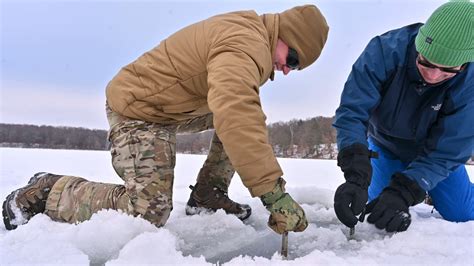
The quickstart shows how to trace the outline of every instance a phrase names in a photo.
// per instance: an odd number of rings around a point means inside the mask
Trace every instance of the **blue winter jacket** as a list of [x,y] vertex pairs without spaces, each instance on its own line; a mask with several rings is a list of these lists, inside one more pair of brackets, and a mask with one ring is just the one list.
[[394,30],[372,39],[353,66],[343,91],[340,105],[336,112],[334,126],[337,130],[337,139],[339,151],[354,143],[367,144],[367,137],[371,138],[376,144],[399,160],[410,163],[403,173],[417,182],[424,190],[431,190],[455,169],[466,162],[473,153],[474,147],[474,63],[469,63],[464,70],[453,78],[440,84],[432,85],[425,84],[416,67],[417,53],[414,42],[417,33],[422,24],[415,24]]

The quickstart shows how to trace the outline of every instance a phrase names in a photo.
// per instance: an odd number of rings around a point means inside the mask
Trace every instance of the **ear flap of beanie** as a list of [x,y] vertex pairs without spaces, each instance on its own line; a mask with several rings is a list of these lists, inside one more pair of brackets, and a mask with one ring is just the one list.
[[283,40],[288,46],[296,50],[298,54],[300,65],[299,69],[303,69],[312,64],[319,57],[327,39],[329,28],[324,17],[317,7],[313,5],[303,5],[287,10],[279,14],[279,38]]

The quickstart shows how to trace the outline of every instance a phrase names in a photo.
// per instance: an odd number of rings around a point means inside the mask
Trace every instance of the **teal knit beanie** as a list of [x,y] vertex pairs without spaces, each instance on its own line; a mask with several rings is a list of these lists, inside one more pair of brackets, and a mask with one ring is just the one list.
[[462,1],[461,0],[448,2],[437,8],[424,25],[419,30],[415,43],[417,51],[431,62],[436,64],[453,67],[461,65],[465,63],[474,61],[474,3],[469,1]]

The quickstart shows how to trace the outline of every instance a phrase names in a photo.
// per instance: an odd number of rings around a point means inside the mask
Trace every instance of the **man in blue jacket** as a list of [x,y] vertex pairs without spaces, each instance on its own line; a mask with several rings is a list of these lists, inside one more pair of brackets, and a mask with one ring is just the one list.
[[435,207],[444,219],[457,222],[474,220],[474,188],[465,169],[465,163],[473,155],[474,131],[474,33],[474,3],[465,1],[452,1],[441,6],[433,13],[424,25],[420,23],[406,26],[373,38],[355,63],[344,88],[334,124],[337,131],[337,140],[339,149],[338,164],[344,173],[346,182],[339,186],[335,194],[334,205],[337,218],[348,227],[354,227],[358,220],[357,216],[363,212],[370,213],[367,220],[378,228],[390,232],[405,231],[411,223],[409,207],[422,202],[428,192]]

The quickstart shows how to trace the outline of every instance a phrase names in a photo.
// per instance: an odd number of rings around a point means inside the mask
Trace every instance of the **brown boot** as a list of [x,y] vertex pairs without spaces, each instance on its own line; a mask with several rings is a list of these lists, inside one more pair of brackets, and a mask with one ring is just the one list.
[[3,203],[3,208],[2,213],[6,230],[11,230],[16,229],[18,225],[27,223],[34,215],[44,212],[47,198],[52,187],[61,176],[47,173],[37,173],[31,178],[26,186],[16,190],[6,197],[6,199]]
[[202,212],[207,212],[212,213],[219,209],[223,209],[227,214],[233,214],[238,217],[242,221],[248,218],[251,214],[251,207],[246,204],[240,204],[233,201],[229,198],[227,192],[219,188],[204,184],[197,183],[195,186],[189,186],[192,191],[190,197],[187,203],[185,211],[187,215],[193,215],[198,214]]

